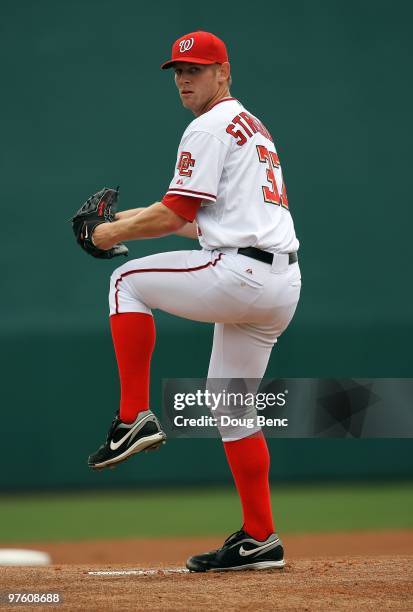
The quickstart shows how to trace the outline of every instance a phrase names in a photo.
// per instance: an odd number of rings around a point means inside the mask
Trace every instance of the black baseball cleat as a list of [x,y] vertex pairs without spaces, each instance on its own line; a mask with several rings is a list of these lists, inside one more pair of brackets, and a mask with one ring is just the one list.
[[105,443],[94,453],[89,456],[88,461],[88,466],[93,469],[99,470],[107,467],[113,467],[129,458],[132,455],[142,451],[155,450],[166,441],[166,435],[162,430],[159,421],[153,412],[147,410],[139,413],[135,421],[130,424],[123,423],[119,418],[117,413],[109,429]]
[[276,534],[272,534],[264,541],[260,541],[256,540],[243,530],[241,529],[228,537],[220,549],[210,552],[194,556],[188,559],[186,566],[192,572],[220,571],[243,570],[258,570],[284,567],[283,550],[282,543]]

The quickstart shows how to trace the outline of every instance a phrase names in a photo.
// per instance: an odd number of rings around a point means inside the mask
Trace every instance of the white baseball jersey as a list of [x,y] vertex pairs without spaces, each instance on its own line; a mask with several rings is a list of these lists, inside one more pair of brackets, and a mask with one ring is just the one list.
[[168,194],[182,195],[202,198],[202,203],[196,215],[200,245],[209,250],[225,247],[254,247],[273,252],[286,253],[297,251],[299,246],[290,212],[280,163],[272,137],[261,121],[247,111],[237,99],[226,98],[219,101],[208,111],[191,122],[185,131],[179,145],[175,175],[168,190]]

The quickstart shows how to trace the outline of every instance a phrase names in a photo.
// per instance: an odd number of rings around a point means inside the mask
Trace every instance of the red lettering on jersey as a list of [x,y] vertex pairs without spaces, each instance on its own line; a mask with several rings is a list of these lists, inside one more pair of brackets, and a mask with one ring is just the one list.
[[249,126],[254,134],[258,132],[258,128],[255,121],[254,120],[247,112],[244,111],[240,113],[240,115]]
[[241,117],[242,116],[238,115],[232,120],[234,122],[232,123],[238,124],[242,127],[248,136],[250,137],[252,136],[252,132],[248,129],[247,125],[243,122]]
[[190,152],[185,152],[184,150],[181,154],[177,167],[180,176],[192,176],[192,170],[189,168],[195,166],[195,159],[193,159]]
[[272,142],[273,142],[272,136],[271,135],[267,129],[262,123],[262,122],[255,118],[255,124],[256,122],[258,132],[266,138]]
[[270,156],[271,158],[272,164],[275,168],[279,168],[280,166],[279,158],[278,157],[277,153],[273,151],[269,151]]
[[284,208],[288,209],[289,207],[287,195],[286,190],[285,183],[283,182],[281,197],[281,204]]
[[247,139],[241,131],[236,129],[232,122],[226,127],[226,132],[232,136],[236,139],[237,139],[237,145],[241,146],[247,142]]
[[259,161],[263,163],[267,163],[268,166],[266,171],[267,179],[271,186],[271,188],[267,186],[262,186],[264,201],[273,204],[280,205],[281,202],[279,194],[273,169],[271,152],[263,145],[256,145]]
[[270,151],[263,145],[256,145],[259,161],[268,165],[266,172],[268,181],[272,187],[262,186],[264,201],[270,203],[282,206],[287,209],[289,208],[285,184],[282,181],[281,197],[280,197],[273,168],[280,169],[280,162],[277,153],[274,151]]
[[[227,127],[225,131],[237,139],[237,143],[240,147],[248,141],[247,137],[250,138],[257,132],[264,136],[267,139],[273,143],[273,140],[270,133],[260,121],[254,117],[253,117],[244,111],[234,117],[231,123]],[[243,131],[239,130],[236,130],[234,124],[239,125]]]

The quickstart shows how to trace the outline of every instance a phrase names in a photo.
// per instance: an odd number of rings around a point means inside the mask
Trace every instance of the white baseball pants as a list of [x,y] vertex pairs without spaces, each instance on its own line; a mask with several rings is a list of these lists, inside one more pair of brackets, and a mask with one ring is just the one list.
[[110,314],[132,312],[151,313],[152,309],[160,309],[171,314],[192,320],[215,323],[214,339],[207,378],[236,378],[261,379],[264,375],[272,348],[293,317],[300,295],[301,277],[298,263],[288,265],[288,255],[276,255],[272,265],[236,253],[236,249],[180,251],[161,253],[130,261],[115,270],[111,278],[109,298]]

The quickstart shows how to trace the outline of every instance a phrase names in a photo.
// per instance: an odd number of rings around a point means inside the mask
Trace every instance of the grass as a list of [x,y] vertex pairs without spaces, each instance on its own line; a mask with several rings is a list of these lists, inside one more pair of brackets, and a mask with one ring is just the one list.
[[[241,513],[237,496],[232,490],[222,489],[192,489],[134,492],[44,494],[32,495],[0,495],[0,541],[72,540],[111,538],[177,536],[224,534],[234,531],[241,525]],[[413,528],[413,485],[409,483],[381,484],[274,486],[272,500],[275,519],[280,533],[330,532],[337,531],[397,529]]]

